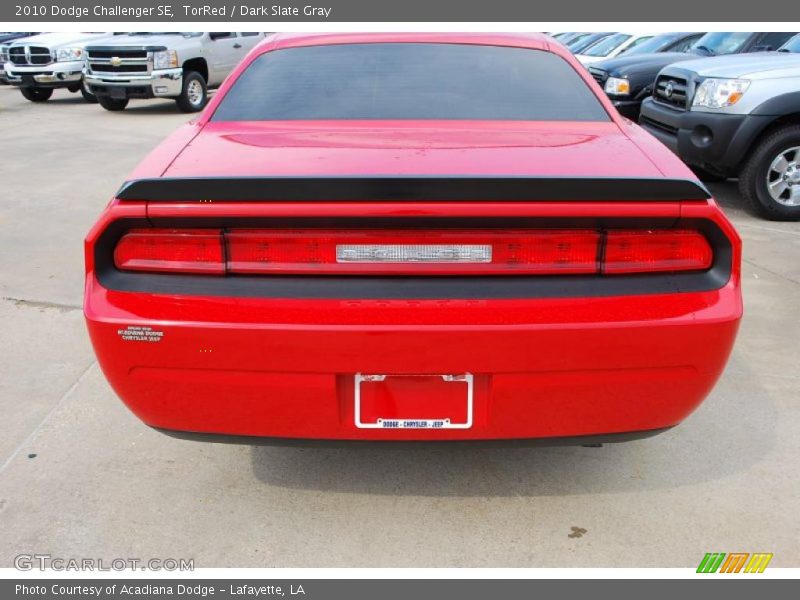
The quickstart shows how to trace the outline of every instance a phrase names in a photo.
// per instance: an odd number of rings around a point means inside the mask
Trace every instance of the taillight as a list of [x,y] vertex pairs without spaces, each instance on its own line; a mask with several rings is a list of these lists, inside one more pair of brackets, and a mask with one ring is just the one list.
[[598,233],[594,231],[575,230],[553,231],[390,231],[372,230],[356,231],[234,230],[225,234],[229,273],[412,274],[523,274],[592,273],[596,271]]
[[704,235],[694,230],[601,230],[579,229],[549,230],[373,230],[185,229],[138,229],[125,233],[113,253],[117,269],[131,271],[218,274],[466,275],[622,274],[627,273],[704,270],[712,266],[712,251]]
[[114,251],[114,260],[117,268],[124,270],[158,272],[175,272],[224,275],[225,271],[221,230],[187,229],[177,230],[155,229],[139,229],[128,232],[121,238]]
[[604,273],[614,274],[649,272],[705,270],[711,266],[713,255],[711,248],[707,240],[700,232],[691,230],[648,230],[643,231],[608,231],[606,240],[602,268]]

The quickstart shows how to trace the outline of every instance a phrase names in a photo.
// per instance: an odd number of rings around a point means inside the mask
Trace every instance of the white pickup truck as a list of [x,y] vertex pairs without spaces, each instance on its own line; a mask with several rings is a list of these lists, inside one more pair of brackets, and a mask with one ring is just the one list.
[[87,101],[93,102],[97,101],[83,84],[82,77],[84,62],[85,44],[108,37],[108,33],[70,33],[46,33],[17,40],[10,44],[2,52],[5,62],[3,68],[7,82],[18,87],[25,98],[33,102],[45,102],[52,96],[54,89],[65,88],[72,92],[81,92]]
[[124,110],[132,98],[173,98],[184,113],[200,111],[208,102],[208,89],[217,87],[250,50],[268,34],[257,32],[180,32],[168,33],[136,32],[94,41],[87,49],[84,79],[90,92],[96,95],[102,107],[111,111]]

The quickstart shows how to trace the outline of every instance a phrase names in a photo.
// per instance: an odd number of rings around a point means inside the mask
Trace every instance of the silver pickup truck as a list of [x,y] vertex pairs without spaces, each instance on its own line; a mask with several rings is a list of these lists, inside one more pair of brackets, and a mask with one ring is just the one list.
[[173,98],[184,113],[200,111],[208,102],[208,89],[217,87],[250,50],[268,34],[257,32],[214,32],[160,33],[136,32],[95,41],[88,45],[84,76],[88,88],[97,98],[102,107],[111,111],[123,111],[132,98]]
[[656,78],[652,97],[644,100],[639,123],[696,170],[700,176],[709,181],[736,178],[745,203],[763,217],[774,220],[800,220],[800,33],[781,47],[779,51],[714,57],[682,62],[665,67]]

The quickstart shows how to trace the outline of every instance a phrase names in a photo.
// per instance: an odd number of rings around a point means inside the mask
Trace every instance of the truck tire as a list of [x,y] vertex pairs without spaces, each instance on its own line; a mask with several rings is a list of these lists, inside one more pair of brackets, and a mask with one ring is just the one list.
[[53,95],[53,89],[45,88],[20,87],[21,94],[28,100],[32,102],[45,102]]
[[80,92],[83,98],[86,102],[94,104],[98,103],[98,99],[96,95],[91,92],[83,80],[80,87]]
[[79,91],[80,91],[80,85],[72,85],[67,88],[70,93],[75,93]]
[[181,95],[175,100],[180,110],[187,113],[200,111],[204,108],[208,101],[208,94],[206,81],[200,74],[194,71],[185,71],[183,78],[183,85]]
[[739,176],[739,188],[747,206],[765,219],[780,221],[791,221],[800,220],[800,125],[786,125],[772,132],[759,141],[754,150],[747,160]]
[[121,111],[125,109],[128,104],[129,100],[127,98],[123,99],[115,99],[105,96],[97,97],[99,103],[105,110],[112,111]]

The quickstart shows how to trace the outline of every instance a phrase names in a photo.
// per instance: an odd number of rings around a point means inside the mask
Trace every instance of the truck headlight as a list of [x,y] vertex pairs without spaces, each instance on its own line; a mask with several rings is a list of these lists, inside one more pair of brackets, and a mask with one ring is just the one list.
[[693,99],[692,106],[712,108],[721,108],[733,105],[739,101],[750,85],[750,81],[742,79],[726,79],[710,78],[704,80],[697,88]]
[[605,83],[604,90],[608,95],[628,95],[630,92],[630,83],[628,80],[623,78],[609,77]]
[[72,48],[60,48],[57,50],[56,61],[78,61],[83,59],[83,49],[78,47],[74,47]]
[[163,51],[155,52],[154,57],[154,67],[157,69],[163,69],[167,68],[178,67],[178,63],[177,52],[174,50]]

